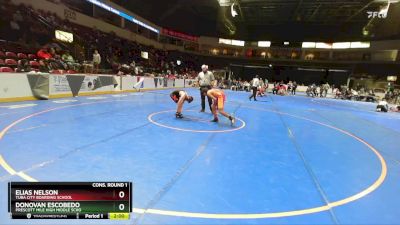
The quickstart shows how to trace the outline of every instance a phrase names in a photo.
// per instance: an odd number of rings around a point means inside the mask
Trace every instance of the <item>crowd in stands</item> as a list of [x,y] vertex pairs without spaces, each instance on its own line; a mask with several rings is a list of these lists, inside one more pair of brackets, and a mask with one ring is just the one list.
[[[80,72],[94,73],[131,74],[137,74],[153,76],[170,76],[178,78],[183,77],[192,78],[196,76],[196,71],[200,64],[196,62],[194,57],[183,53],[178,55],[171,52],[158,49],[118,37],[115,33],[104,33],[95,28],[84,27],[71,22],[67,20],[63,20],[53,13],[37,10],[23,4],[16,6],[7,1],[1,5],[0,12],[3,15],[0,21],[0,29],[1,39],[6,39],[0,47],[0,51],[4,53],[11,51],[34,54],[35,58],[30,58],[35,61],[34,65],[36,70],[43,72],[69,72],[73,73]],[[74,43],[66,43],[58,41],[54,38],[54,33],[56,29],[74,33]],[[11,64],[6,65],[15,69],[19,66],[24,67],[23,71],[29,70],[30,62],[18,61],[17,65]],[[10,45],[19,45],[18,50],[10,48]],[[149,57],[143,57],[141,52],[146,52]]]
[[332,93],[334,98],[339,99],[348,100],[363,101],[372,102],[376,102],[382,99],[384,99],[390,103],[393,104],[400,104],[400,94],[398,90],[395,90],[389,87],[388,88],[385,92],[379,95],[372,89],[369,89],[365,87],[359,86],[354,87],[356,88],[349,88],[346,86],[342,86],[340,87],[332,87]]
[[[337,99],[348,100],[372,102],[377,102],[383,99],[392,104],[400,104],[400,92],[394,89],[394,87],[389,85],[387,90],[384,94],[384,96],[380,96],[376,95],[373,89],[369,89],[360,85],[354,88],[349,88],[346,86],[339,86],[331,85],[327,82],[323,82],[319,85],[313,84],[307,86],[305,92],[308,97],[320,97],[322,98],[329,97]],[[279,95],[283,96],[288,95],[296,95],[296,92],[298,85],[296,81],[275,81],[269,84],[267,79],[263,80],[261,78],[259,84],[257,85],[258,95],[261,96],[268,92],[275,95]],[[234,91],[243,91],[250,92],[253,85],[254,80],[246,81],[248,80],[234,79],[232,81],[228,80],[218,82],[218,87],[225,89],[230,89]]]
[[[257,96],[264,96],[270,88],[271,93],[275,95],[282,95],[280,96],[289,95],[296,95],[296,92],[298,85],[296,81],[289,81],[286,83],[283,81],[277,81],[273,82],[270,87],[268,79],[262,80],[264,79],[259,78],[256,85],[257,91]],[[228,88],[234,91],[243,91],[250,92],[255,83],[254,79],[249,81],[245,80],[238,79],[238,80],[234,79],[231,81],[229,80],[225,82],[219,82],[218,85],[219,87],[224,89]]]

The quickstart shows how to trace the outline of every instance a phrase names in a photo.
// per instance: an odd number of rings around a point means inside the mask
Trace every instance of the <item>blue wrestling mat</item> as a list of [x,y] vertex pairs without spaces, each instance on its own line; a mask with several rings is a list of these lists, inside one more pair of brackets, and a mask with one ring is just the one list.
[[[0,104],[0,224],[155,224],[159,225],[194,224],[199,225],[234,224],[358,224],[400,224],[400,113],[376,113],[374,104],[329,99],[309,98],[302,96],[272,96],[260,97],[258,102],[248,101],[249,93],[226,91],[227,100],[225,110],[238,118],[232,127],[226,118],[220,117],[220,123],[211,123],[212,116],[210,112],[200,113],[199,90],[188,89],[195,99],[191,104],[185,103],[182,121],[175,118],[176,104],[169,99],[169,91],[160,91],[51,100]],[[11,181],[133,181],[133,212],[129,221],[39,220],[10,220],[7,211],[7,184]]]

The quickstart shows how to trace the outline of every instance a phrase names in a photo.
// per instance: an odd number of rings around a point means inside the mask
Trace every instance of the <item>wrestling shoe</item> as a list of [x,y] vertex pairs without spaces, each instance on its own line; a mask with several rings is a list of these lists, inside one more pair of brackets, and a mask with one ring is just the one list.
[[210,121],[212,122],[218,122],[219,121],[218,118],[214,118],[214,119]]
[[231,124],[232,127],[234,125],[236,120],[233,114],[230,116],[229,117]]
[[176,114],[176,118],[180,119],[184,118],[182,114],[177,112]]

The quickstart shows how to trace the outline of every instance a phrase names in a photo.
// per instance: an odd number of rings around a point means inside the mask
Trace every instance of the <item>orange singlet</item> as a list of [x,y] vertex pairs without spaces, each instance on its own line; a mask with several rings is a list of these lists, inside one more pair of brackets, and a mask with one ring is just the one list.
[[224,103],[226,99],[226,97],[224,93],[218,93],[217,96],[217,108],[219,109],[223,109],[224,107]]

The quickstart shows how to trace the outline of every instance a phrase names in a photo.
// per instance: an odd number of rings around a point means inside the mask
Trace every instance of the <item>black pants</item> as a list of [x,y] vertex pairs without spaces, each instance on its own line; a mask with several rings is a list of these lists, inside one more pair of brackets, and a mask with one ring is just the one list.
[[200,87],[201,103],[201,108],[204,112],[205,108],[205,97],[207,96],[208,102],[210,109],[211,112],[212,110],[212,99],[209,97],[207,95],[207,91],[211,89],[211,86],[202,86]]
[[296,88],[293,88],[291,89],[292,95],[296,95]]
[[158,78],[154,78],[155,89],[156,88],[158,87]]
[[251,87],[252,91],[252,95],[250,97],[250,101],[252,97],[253,98],[254,98],[255,101],[256,99],[257,91],[257,87]]
[[387,107],[386,107],[382,105],[379,105],[375,108],[379,109],[378,108],[382,111],[380,112],[388,112],[388,111]]

